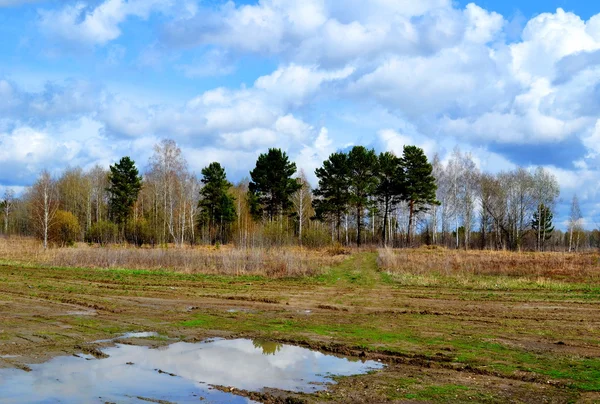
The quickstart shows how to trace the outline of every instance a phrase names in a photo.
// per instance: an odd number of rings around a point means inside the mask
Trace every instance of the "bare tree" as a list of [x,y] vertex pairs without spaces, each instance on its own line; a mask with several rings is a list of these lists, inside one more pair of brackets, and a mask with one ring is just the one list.
[[59,207],[56,183],[52,178],[49,172],[44,170],[37,181],[32,187],[31,192],[31,202],[32,214],[37,228],[43,240],[43,247],[47,250],[48,244],[48,232],[53,223]]
[[437,241],[438,228],[439,224],[438,221],[441,210],[442,222],[442,237],[444,234],[444,221],[445,217],[444,213],[447,208],[447,192],[445,170],[444,166],[441,161],[439,156],[436,152],[432,161],[432,173],[436,180],[437,189],[436,192],[436,198],[441,204],[432,206],[430,212],[431,216],[432,240],[433,244],[437,244],[438,240]]
[[[183,193],[183,184],[187,175],[187,163],[183,157],[181,150],[177,145],[175,141],[170,139],[164,139],[154,147],[154,153],[150,160],[150,171],[147,176],[157,180],[157,191],[160,193],[162,201],[162,241],[166,243],[168,233],[175,243],[179,244],[181,239],[175,233],[177,216],[176,208],[181,200],[181,196]],[[179,210],[179,214],[186,214]]]
[[459,225],[462,211],[461,190],[461,184],[463,180],[464,172],[462,161],[462,155],[459,148],[457,146],[453,152],[450,161],[449,161],[446,169],[448,180],[448,199],[447,203],[449,206],[449,216],[454,219],[455,227],[455,248],[459,248],[460,244],[459,237]]
[[96,223],[102,220],[107,209],[107,189],[109,185],[108,182],[108,170],[96,165],[88,173],[91,189],[90,200],[89,202],[91,211],[93,208],[93,213],[91,215]]
[[[538,167],[535,172],[533,177],[534,187],[534,197],[536,201],[538,219],[545,223],[546,218],[542,217],[542,207],[545,206],[552,210],[560,193],[560,188],[556,177],[551,173],[541,167]],[[536,242],[538,251],[542,251],[547,237],[545,226],[542,231],[537,231],[537,238]]]
[[300,245],[302,245],[302,239],[303,229],[305,228],[314,212],[312,208],[312,197],[310,185],[303,170],[300,170],[297,180],[301,186],[292,196],[292,200],[298,223],[298,236]]
[[581,225],[582,215],[577,195],[575,194],[573,197],[571,206],[569,222],[569,253],[573,250],[574,245],[573,242],[573,237],[575,231],[576,233],[576,239],[575,250],[577,249],[579,242],[579,236]]
[[7,188],[5,191],[2,204],[4,216],[4,235],[8,234],[9,218],[12,211],[13,206],[15,197],[14,196],[14,192],[11,188]]
[[461,162],[462,179],[460,189],[460,196],[462,209],[462,215],[464,231],[464,237],[465,249],[468,249],[471,241],[471,234],[473,223],[475,216],[475,200],[477,187],[478,169],[470,153],[462,155]]

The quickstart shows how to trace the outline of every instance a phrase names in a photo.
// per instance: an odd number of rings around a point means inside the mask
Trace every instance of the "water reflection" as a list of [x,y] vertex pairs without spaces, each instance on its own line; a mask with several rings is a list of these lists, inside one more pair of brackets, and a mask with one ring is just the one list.
[[31,365],[32,371],[28,373],[14,369],[0,370],[0,403],[44,402],[60,402],[67,403],[115,401],[120,402],[139,402],[138,396],[176,402],[198,402],[201,396],[209,402],[247,403],[248,399],[210,389],[209,385],[223,385],[248,390],[259,391],[265,387],[270,387],[293,391],[312,392],[326,387],[323,383],[331,382],[330,375],[348,375],[359,374],[382,367],[380,363],[353,361],[324,354],[303,348],[269,342],[240,339],[236,340],[215,340],[193,344],[180,342],[161,349],[119,344],[103,351],[110,357],[94,361],[76,357],[59,357],[40,365]]
[[279,343],[266,340],[256,339],[252,341],[255,348],[262,350],[263,355],[274,355],[282,349],[283,345]]

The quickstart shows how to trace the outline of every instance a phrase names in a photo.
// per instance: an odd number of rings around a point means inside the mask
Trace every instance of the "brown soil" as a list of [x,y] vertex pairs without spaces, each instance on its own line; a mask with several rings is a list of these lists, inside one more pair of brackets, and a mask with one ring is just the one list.
[[[379,360],[389,365],[385,371],[357,377],[342,378],[327,391],[311,395],[272,391],[257,393],[236,391],[255,400],[269,403],[290,402],[413,402],[411,396],[404,393],[413,385],[424,386],[417,400],[454,401],[553,403],[574,401],[594,402],[600,398],[597,392],[583,392],[569,387],[569,381],[555,379],[536,372],[499,372],[483,364],[474,366],[457,360],[458,348],[450,343],[443,345],[444,338],[466,339],[472,336],[526,353],[584,358],[600,358],[600,304],[579,294],[568,299],[562,292],[510,291],[489,299],[478,298],[487,291],[464,291],[451,288],[400,287],[381,283],[377,287],[361,286],[341,281],[335,284],[251,279],[181,279],[176,277],[114,276],[109,272],[0,266],[0,368],[12,367],[28,370],[28,364],[44,362],[54,356],[75,354],[82,352],[102,357],[100,349],[112,342],[89,343],[95,341],[113,338],[127,331],[155,331],[172,339],[145,339],[120,342],[158,346],[177,340],[197,341],[210,337],[266,337],[282,342],[293,343],[337,354]],[[362,346],[360,339],[308,330],[288,334],[272,330],[222,329],[182,326],[183,322],[193,320],[197,314],[241,318],[249,313],[265,320],[310,321],[323,325],[373,324],[380,332],[402,323],[402,328],[425,338],[439,338],[442,342],[425,353],[418,343],[370,342],[369,347]],[[463,385],[457,396],[428,394],[427,386]],[[471,397],[463,395],[462,390],[478,393]]]

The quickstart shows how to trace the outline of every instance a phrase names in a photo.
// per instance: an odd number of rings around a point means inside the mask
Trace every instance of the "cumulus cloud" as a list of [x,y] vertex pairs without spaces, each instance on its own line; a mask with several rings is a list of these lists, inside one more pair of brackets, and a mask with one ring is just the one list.
[[48,82],[40,92],[27,92],[14,83],[6,79],[0,79],[0,118],[4,118],[22,121],[35,122],[43,124],[48,120],[57,120],[71,119],[86,114],[95,112],[103,96],[99,88],[90,82],[81,80],[69,80],[62,84]]
[[49,35],[60,40],[81,45],[103,45],[117,38],[122,34],[120,26],[128,17],[137,17],[143,19],[147,19],[152,11],[164,11],[173,5],[172,0],[106,0],[96,7],[92,7],[83,2],[78,2],[74,4],[68,4],[61,9],[40,10],[40,28]]
[[[447,153],[455,144],[472,151],[483,167],[492,170],[539,163],[553,168],[568,182],[571,174],[581,179],[580,186],[600,180],[600,123],[600,14],[586,21],[575,14],[559,9],[516,24],[473,3],[458,8],[452,0],[351,0],[263,1],[247,4],[160,0],[105,0],[92,3],[72,2],[57,8],[40,11],[40,28],[58,40],[88,46],[104,46],[121,37],[129,19],[147,19],[159,12],[171,21],[157,29],[157,35],[138,57],[138,69],[158,66],[202,84],[196,97],[187,93],[176,102],[147,105],[117,91],[111,93],[81,81],[48,86],[38,93],[26,93],[9,80],[0,79],[0,131],[10,138],[19,129],[53,134],[46,122],[78,121],[84,115],[99,123],[98,136],[142,152],[144,147],[160,137],[173,137],[189,150],[188,158],[198,165],[222,158],[236,172],[245,172],[258,152],[271,145],[285,148],[309,174],[334,150],[358,142],[401,153],[402,145],[415,142],[429,153]],[[132,51],[119,43],[109,45],[103,55],[107,63],[115,65]],[[256,76],[241,62],[248,59],[263,61]],[[219,84],[213,89],[205,78],[218,76]],[[164,58],[170,52],[185,57]]]

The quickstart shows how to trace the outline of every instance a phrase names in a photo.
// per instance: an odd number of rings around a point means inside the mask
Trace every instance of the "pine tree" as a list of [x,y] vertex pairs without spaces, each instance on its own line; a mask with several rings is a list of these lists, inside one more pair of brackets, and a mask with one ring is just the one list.
[[267,154],[262,154],[258,157],[255,168],[250,172],[251,178],[249,185],[249,198],[252,213],[255,218],[262,218],[265,214],[270,221],[277,218],[278,215],[286,214],[293,205],[291,197],[301,186],[293,177],[296,171],[296,164],[289,161],[287,154],[279,149],[270,148]]
[[378,163],[379,167],[378,174],[379,182],[375,192],[377,199],[383,207],[383,221],[382,236],[383,244],[387,246],[388,221],[389,215],[401,200],[404,193],[404,173],[402,169],[402,159],[389,152],[379,154]]
[[552,221],[553,219],[553,215],[549,207],[541,203],[533,214],[531,225],[534,232],[536,236],[536,239],[540,245],[538,245],[538,249],[543,252],[545,242],[551,238],[554,228]]
[[[208,225],[211,232],[215,236],[211,238],[216,242],[217,237],[223,244],[227,241],[226,236],[226,229],[236,218],[234,199],[228,192],[231,185],[227,180],[225,171],[218,162],[214,162],[202,170],[203,177],[201,181],[204,185],[200,192],[201,198],[198,205],[200,210],[200,223]],[[218,237],[215,233],[218,228]]]
[[316,169],[315,173],[319,181],[318,188],[313,192],[316,198],[313,202],[316,218],[322,221],[328,216],[334,217],[337,234],[337,241],[341,242],[341,237],[340,233],[342,217],[347,212],[349,201],[349,176],[350,174],[347,154],[339,152],[331,154],[329,158],[323,163],[323,167]]
[[363,225],[363,216],[365,209],[370,208],[372,204],[370,197],[374,194],[378,183],[377,172],[378,161],[374,150],[366,148],[362,146],[354,146],[348,154],[348,165],[350,170],[349,183],[350,198],[349,199],[350,204],[354,209],[356,214],[357,228],[357,246],[361,245],[361,232]]
[[139,172],[135,165],[135,162],[128,157],[123,157],[119,162],[110,167],[108,192],[110,197],[109,202],[109,208],[111,219],[123,229],[125,224],[131,215],[133,207],[137,199],[142,186],[142,177],[139,176]]
[[437,187],[435,179],[432,173],[433,169],[422,149],[415,146],[404,146],[402,161],[404,176],[405,200],[409,206],[409,220],[407,236],[407,242],[410,246],[411,241],[412,229],[415,215],[421,212],[427,211],[431,205],[440,204],[436,199],[436,193]]

